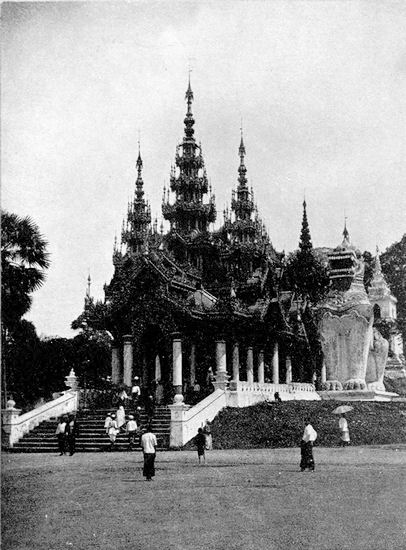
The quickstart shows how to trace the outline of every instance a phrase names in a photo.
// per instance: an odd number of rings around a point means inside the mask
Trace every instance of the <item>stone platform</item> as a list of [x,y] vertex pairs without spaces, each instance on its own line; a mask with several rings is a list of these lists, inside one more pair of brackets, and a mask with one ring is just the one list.
[[388,392],[379,390],[344,390],[340,391],[319,391],[318,393],[322,400],[349,401],[384,401],[388,402],[396,399],[399,397],[397,393]]

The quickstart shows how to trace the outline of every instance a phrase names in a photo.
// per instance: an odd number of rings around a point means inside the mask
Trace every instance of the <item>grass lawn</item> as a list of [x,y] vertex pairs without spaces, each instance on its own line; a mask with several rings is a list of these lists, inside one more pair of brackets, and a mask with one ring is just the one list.
[[111,550],[234,550],[337,549],[400,550],[406,548],[406,444],[379,447],[315,448],[316,472],[299,472],[299,449],[218,450],[207,452],[207,465],[199,467],[195,451],[158,453],[155,480],[150,483],[144,481],[141,470],[141,453],[123,453],[77,454],[72,457],[47,454],[2,454],[2,550],[86,550],[90,549]]

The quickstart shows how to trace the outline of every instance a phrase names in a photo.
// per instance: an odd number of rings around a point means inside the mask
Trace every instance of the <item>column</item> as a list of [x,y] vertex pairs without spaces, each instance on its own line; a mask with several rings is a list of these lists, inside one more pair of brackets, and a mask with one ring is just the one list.
[[214,386],[217,389],[225,389],[228,380],[227,369],[226,344],[224,340],[217,340],[216,343],[216,372]]
[[258,360],[258,382],[261,384],[265,383],[264,382],[264,351],[262,350],[259,351]]
[[292,365],[290,356],[287,356],[286,359],[286,384],[288,384],[292,383]]
[[247,349],[247,381],[249,384],[253,384],[254,380],[254,374],[253,353],[253,349],[250,345]]
[[274,348],[272,360],[273,380],[271,381],[275,384],[279,384],[279,358],[278,343],[276,342],[274,346]]
[[323,360],[321,371],[321,382],[322,384],[326,382],[326,365],[324,359]]
[[132,381],[133,359],[133,352],[132,335],[123,335],[124,345],[124,349],[123,360],[124,366],[123,379],[123,383],[128,386],[132,387]]
[[183,402],[182,387],[182,346],[182,341],[180,337],[180,333],[172,333],[172,356],[173,374],[172,378],[174,390],[175,392],[174,403],[179,403],[179,404]]
[[193,385],[195,383],[196,375],[196,348],[195,344],[191,344],[190,359],[190,383]]
[[239,366],[240,368],[239,359],[239,345],[236,341],[233,346],[233,353],[232,358],[233,364],[232,362],[233,370],[233,381],[238,383],[239,379]]
[[120,379],[120,352],[119,348],[117,344],[113,344],[112,346],[111,357],[111,379],[113,384],[119,384],[121,380]]

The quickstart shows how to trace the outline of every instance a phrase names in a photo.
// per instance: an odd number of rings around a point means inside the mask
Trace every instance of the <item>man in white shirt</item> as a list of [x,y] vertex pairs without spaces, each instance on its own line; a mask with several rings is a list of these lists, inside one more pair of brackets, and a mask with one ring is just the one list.
[[313,453],[313,444],[317,437],[317,433],[314,429],[310,422],[310,418],[305,420],[305,427],[301,442],[301,459],[300,466],[301,472],[308,468],[313,472],[315,468]]
[[140,399],[141,392],[139,384],[139,377],[135,377],[131,391],[131,396],[133,403],[134,408],[138,405],[139,397]]
[[144,461],[143,474],[147,481],[151,481],[155,474],[155,469],[154,465],[155,461],[157,441],[156,436],[152,432],[152,427],[149,425],[146,431],[141,438],[141,445],[143,452],[144,457]]
[[137,433],[137,431],[138,427],[133,415],[129,415],[129,419],[126,425],[126,432],[128,436],[128,443],[129,441],[128,449],[129,451],[133,450],[135,444],[135,440]]
[[350,440],[348,424],[345,414],[343,413],[340,418],[339,421],[339,428],[341,435],[341,444],[342,446],[346,446],[350,444]]

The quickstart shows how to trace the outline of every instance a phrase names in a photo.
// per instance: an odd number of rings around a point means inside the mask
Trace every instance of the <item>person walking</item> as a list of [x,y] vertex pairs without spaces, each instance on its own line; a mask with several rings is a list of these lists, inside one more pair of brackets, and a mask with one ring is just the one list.
[[126,431],[128,438],[128,451],[132,451],[134,447],[138,427],[133,415],[129,415],[129,419],[126,425]]
[[152,394],[148,394],[145,401],[145,410],[147,417],[147,423],[151,425],[155,412],[155,403],[154,398]]
[[152,426],[148,426],[146,432],[142,435],[141,440],[141,445],[143,452],[144,462],[143,471],[143,475],[146,479],[146,481],[151,481],[155,474],[155,464],[156,452],[157,440],[155,435],[152,431]]
[[342,413],[339,422],[340,437],[341,441],[340,442],[341,446],[346,446],[350,445],[350,438],[348,424],[345,414],[346,413]]
[[69,451],[70,457],[76,452],[76,438],[79,434],[79,425],[76,418],[76,414],[70,414],[69,418],[67,423],[65,432],[66,432]]
[[114,447],[117,435],[118,435],[119,431],[115,417],[115,414],[111,414],[111,419],[108,430],[108,435],[111,443],[110,447],[110,451],[112,451]]
[[302,472],[307,468],[314,472],[315,466],[313,454],[313,444],[317,437],[317,433],[311,424],[310,419],[307,418],[305,421],[305,427],[301,442],[301,456],[300,469]]
[[201,459],[203,459],[204,464],[205,462],[205,457],[206,441],[206,437],[204,433],[202,428],[198,428],[198,433],[195,438],[194,442],[197,448],[197,452],[198,456],[199,464],[201,464]]
[[67,416],[61,416],[56,429],[55,435],[56,434],[57,435],[58,443],[58,447],[60,452],[60,456],[65,455],[66,453],[66,429],[68,418]]

